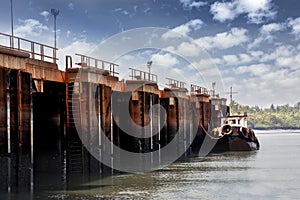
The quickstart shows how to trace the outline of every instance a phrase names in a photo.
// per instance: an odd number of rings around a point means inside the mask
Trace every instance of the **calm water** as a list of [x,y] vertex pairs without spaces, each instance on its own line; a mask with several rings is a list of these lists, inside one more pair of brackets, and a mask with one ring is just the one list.
[[[299,199],[300,193],[300,131],[275,131],[266,133],[262,132],[257,134],[261,143],[261,150],[254,152],[250,152],[214,154],[204,158],[194,158],[187,162],[180,163],[176,163],[160,171],[142,174],[131,174],[121,175],[105,178],[97,181],[86,183],[71,191],[50,191],[36,192],[32,194],[25,194],[20,196],[35,199],[169,199],[272,199]],[[5,197],[13,200],[21,194],[11,194]]]

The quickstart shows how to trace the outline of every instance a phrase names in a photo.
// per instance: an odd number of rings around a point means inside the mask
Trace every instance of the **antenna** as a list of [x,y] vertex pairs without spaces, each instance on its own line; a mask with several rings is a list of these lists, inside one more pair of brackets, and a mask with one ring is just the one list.
[[233,94],[237,94],[239,92],[233,92],[232,89],[232,85],[230,88],[230,92],[224,93],[226,94],[230,94],[230,114],[232,111],[232,107],[233,97],[232,99],[233,95]]

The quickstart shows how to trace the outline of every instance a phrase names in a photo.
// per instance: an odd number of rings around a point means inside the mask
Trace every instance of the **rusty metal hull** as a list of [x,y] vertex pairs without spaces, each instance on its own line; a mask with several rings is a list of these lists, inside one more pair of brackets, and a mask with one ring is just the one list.
[[[256,137],[254,133],[250,136],[246,135],[244,135],[236,129],[234,129],[234,130],[231,134],[225,135],[219,138],[215,138],[208,134],[207,133],[207,137],[211,138],[211,140],[217,140],[216,144],[212,150],[211,152],[216,152],[235,151],[250,151],[259,150],[260,146],[260,144],[257,137]],[[250,131],[252,129],[246,128]]]
[[237,137],[232,137],[234,138],[230,138],[229,145],[229,151],[248,151],[259,150],[259,142],[249,141],[245,141],[247,140]]

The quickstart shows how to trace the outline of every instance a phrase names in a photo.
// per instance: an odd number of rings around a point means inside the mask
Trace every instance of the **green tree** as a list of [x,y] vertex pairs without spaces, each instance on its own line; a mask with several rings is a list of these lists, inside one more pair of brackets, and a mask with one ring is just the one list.
[[248,124],[253,128],[261,128],[265,129],[280,128],[300,128],[300,102],[299,102],[293,106],[287,105],[289,104],[283,105],[279,105],[275,106],[274,104],[271,104],[269,108],[267,108],[263,109],[258,106],[244,106],[237,103],[239,102],[233,102],[233,104],[232,109],[233,113],[241,112],[239,113],[247,112],[248,114]]

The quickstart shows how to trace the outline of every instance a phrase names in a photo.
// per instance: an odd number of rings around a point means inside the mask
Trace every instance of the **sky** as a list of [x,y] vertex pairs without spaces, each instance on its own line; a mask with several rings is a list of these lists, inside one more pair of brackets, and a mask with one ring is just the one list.
[[[216,82],[217,93],[224,97],[229,98],[228,92],[231,86],[236,93],[232,98],[243,105],[268,107],[272,104],[279,105],[288,104],[293,105],[300,101],[300,1],[294,0],[207,0],[115,0],[53,0],[49,1],[33,0],[13,0],[13,23],[14,35],[48,45],[54,46],[54,19],[50,12],[51,8],[60,9],[57,18],[57,43],[59,60],[58,64],[60,69],[65,70],[65,55],[71,55],[74,60],[79,59],[73,54],[78,53],[119,64],[118,70],[120,79],[129,79],[130,67],[148,72],[147,61],[152,60],[151,73],[158,74],[158,81],[161,88],[165,87],[167,82],[166,78],[171,78],[185,82],[188,89],[190,83],[212,89],[211,83]],[[0,32],[11,34],[11,23],[10,0],[4,0],[0,8]]]

